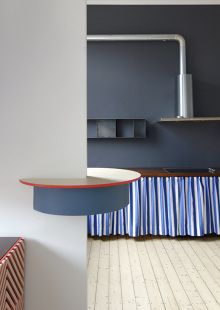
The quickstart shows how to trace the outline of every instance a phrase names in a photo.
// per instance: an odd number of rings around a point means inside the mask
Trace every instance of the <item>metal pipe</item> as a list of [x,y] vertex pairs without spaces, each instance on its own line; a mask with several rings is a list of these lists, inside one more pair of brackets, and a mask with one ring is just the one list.
[[186,74],[186,45],[185,40],[183,36],[178,34],[125,34],[117,35],[106,34],[102,35],[87,35],[87,41],[93,41],[97,42],[98,41],[177,41],[179,44],[179,66],[178,89],[179,89],[178,96],[178,103],[179,107],[178,109],[179,113],[178,117],[193,117],[193,112],[192,89],[192,79],[190,74]]
[[193,99],[192,80],[192,75],[190,74],[179,74],[178,79],[178,118],[192,118],[194,114],[193,111]]

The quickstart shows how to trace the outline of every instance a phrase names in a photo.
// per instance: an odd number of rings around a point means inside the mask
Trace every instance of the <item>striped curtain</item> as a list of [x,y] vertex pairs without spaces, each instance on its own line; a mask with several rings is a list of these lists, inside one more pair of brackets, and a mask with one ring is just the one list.
[[93,236],[127,235],[134,237],[151,234],[156,235],[183,236],[201,236],[212,233],[220,234],[220,177],[144,177],[130,185],[130,201],[129,205],[118,211],[99,215],[92,215],[88,217],[88,233]]

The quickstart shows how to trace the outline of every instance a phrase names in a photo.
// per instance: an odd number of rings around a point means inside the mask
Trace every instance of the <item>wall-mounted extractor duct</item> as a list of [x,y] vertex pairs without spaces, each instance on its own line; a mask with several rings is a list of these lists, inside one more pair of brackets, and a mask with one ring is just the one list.
[[178,79],[178,116],[176,117],[183,118],[193,118],[193,107],[192,84],[192,78],[191,74],[186,74],[186,47],[185,40],[182,35],[176,34],[137,34],[133,35],[125,34],[127,35],[88,35],[87,38],[88,41],[177,41],[179,44],[179,51],[180,67]]

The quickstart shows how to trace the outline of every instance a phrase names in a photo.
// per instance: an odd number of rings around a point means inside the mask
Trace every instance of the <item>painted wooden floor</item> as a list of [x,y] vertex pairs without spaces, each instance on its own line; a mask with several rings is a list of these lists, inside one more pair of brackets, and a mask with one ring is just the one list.
[[220,238],[215,237],[195,238],[170,238],[150,237],[137,239],[117,237],[103,239],[89,238],[88,243],[88,310],[125,310],[166,309],[170,310],[175,309],[209,309],[211,310],[220,309]]

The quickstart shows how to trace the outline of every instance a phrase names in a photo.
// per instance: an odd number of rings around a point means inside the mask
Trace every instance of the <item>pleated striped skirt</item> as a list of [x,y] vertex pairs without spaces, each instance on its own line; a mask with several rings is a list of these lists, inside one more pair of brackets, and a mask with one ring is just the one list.
[[130,185],[130,201],[128,206],[122,206],[122,210],[104,214],[88,216],[88,234],[94,236],[127,235],[134,237],[151,234],[156,235],[183,236],[201,236],[212,233],[220,234],[220,177],[144,177]]

